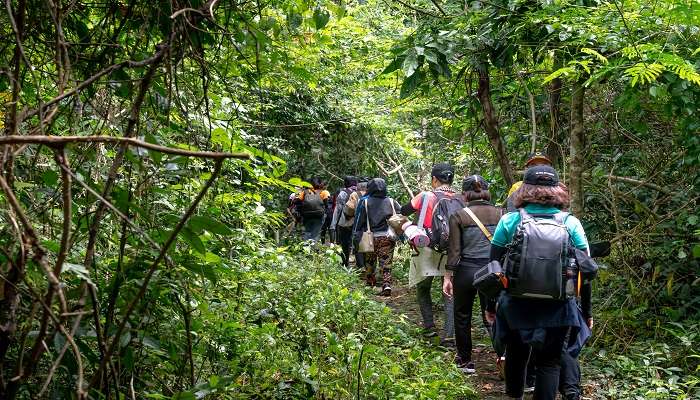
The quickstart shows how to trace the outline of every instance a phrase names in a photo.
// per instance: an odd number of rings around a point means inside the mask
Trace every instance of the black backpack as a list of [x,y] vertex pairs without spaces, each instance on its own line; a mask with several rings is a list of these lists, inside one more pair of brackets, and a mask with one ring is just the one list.
[[459,196],[448,196],[441,192],[434,192],[437,199],[433,209],[432,220],[432,226],[429,234],[431,247],[438,252],[446,254],[449,246],[449,217],[456,212],[464,208],[465,204]]
[[312,218],[322,218],[325,214],[324,202],[321,198],[320,194],[313,190],[306,190],[304,193],[304,198],[302,202],[301,209],[301,213],[303,217]]
[[556,214],[530,214],[523,209],[519,209],[521,221],[517,228],[512,241],[509,245],[504,264],[508,285],[508,293],[515,297],[556,300],[565,300],[575,295],[567,285],[571,277],[572,270],[576,269],[575,260],[571,258],[572,248],[570,237],[565,221],[569,214],[565,212],[560,212]]

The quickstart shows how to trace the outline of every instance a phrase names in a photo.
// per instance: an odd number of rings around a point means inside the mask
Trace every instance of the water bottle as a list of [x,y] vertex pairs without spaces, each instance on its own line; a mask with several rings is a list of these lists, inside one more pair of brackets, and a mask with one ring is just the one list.
[[567,298],[572,298],[578,296],[577,289],[578,268],[576,258],[569,258],[568,263],[566,274],[566,294]]

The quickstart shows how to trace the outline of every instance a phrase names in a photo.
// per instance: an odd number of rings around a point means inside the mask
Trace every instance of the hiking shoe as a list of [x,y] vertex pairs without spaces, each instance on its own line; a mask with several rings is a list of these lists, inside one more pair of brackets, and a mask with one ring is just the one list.
[[380,294],[381,296],[390,297],[391,295],[392,288],[388,285],[385,285],[382,290]]
[[458,369],[464,373],[469,374],[474,374],[476,371],[474,362],[470,361],[466,363],[462,362],[458,357],[457,364]]
[[533,393],[535,388],[535,379],[536,379],[534,375],[528,375],[526,378],[525,388],[524,389],[524,393]]
[[437,330],[434,326],[432,327],[427,327],[423,328],[421,332],[424,337],[428,338],[432,338],[437,336],[438,334]]

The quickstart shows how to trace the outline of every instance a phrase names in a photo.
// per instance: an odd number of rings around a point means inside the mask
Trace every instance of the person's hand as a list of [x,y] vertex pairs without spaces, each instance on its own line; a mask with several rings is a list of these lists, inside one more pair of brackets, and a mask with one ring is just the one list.
[[588,329],[592,329],[594,324],[593,318],[588,318],[586,322],[588,327],[590,328]]
[[452,298],[453,294],[453,290],[452,277],[450,276],[445,276],[443,279],[443,293],[447,296],[451,298]]
[[485,311],[485,315],[486,321],[490,324],[494,324],[496,316],[496,314],[495,312]]

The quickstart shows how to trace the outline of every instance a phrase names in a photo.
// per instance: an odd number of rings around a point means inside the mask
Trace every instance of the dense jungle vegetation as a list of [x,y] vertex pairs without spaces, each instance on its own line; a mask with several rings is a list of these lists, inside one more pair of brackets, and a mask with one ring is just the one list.
[[391,312],[360,285],[353,272],[342,268],[334,248],[318,250],[293,242],[278,247],[274,233],[284,229],[287,195],[310,176],[322,176],[335,188],[344,174],[386,177],[392,194],[403,201],[429,183],[430,166],[437,161],[453,161],[460,174],[480,173],[491,180],[501,202],[531,149],[547,151],[572,192],[572,210],[583,222],[591,241],[610,240],[613,249],[594,288],[595,336],[582,356],[586,380],[595,382],[594,399],[690,399],[700,397],[700,207],[700,2],[696,0],[213,0],[168,1],[6,0],[0,16],[0,122],[2,150],[0,188],[0,398],[159,399],[228,398],[479,398],[445,353],[418,337],[416,324]]

